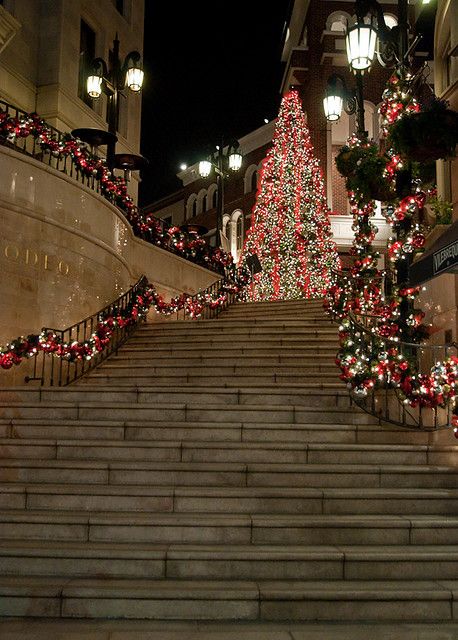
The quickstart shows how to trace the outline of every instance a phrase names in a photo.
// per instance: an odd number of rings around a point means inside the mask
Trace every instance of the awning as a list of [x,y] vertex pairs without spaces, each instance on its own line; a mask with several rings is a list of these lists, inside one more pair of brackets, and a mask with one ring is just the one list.
[[441,274],[446,272],[458,274],[458,221],[456,221],[445,230],[439,238],[425,251],[421,257],[410,266],[409,274],[410,276],[409,281],[412,286],[416,286]]

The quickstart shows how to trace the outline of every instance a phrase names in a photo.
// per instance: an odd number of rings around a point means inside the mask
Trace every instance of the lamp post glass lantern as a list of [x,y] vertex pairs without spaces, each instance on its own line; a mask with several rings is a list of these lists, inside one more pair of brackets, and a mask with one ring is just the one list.
[[239,171],[242,165],[243,158],[238,141],[234,141],[226,148],[226,154],[223,142],[216,147],[216,152],[211,155],[210,159],[200,161],[198,167],[200,177],[207,178],[210,174],[213,168],[216,174],[217,190],[216,225],[216,242],[217,246],[221,246],[222,219],[224,207],[224,182],[228,175],[226,168],[234,172]]
[[347,29],[346,40],[346,48],[348,61],[352,69],[362,71],[370,67],[374,59],[377,37],[377,32],[373,24],[371,19],[370,23],[358,22]]
[[[119,55],[119,41],[116,33],[113,43],[113,54],[111,58],[111,68],[108,68],[106,62],[101,58],[95,58],[92,62],[92,73],[88,76],[86,85],[88,95],[95,100],[100,97],[103,92],[108,96],[108,108],[107,119],[109,132],[116,135],[119,127],[119,93],[127,88],[136,94],[142,89],[144,74],[140,61],[141,57],[139,51],[132,51],[127,54],[122,64]],[[115,141],[110,141],[107,146],[107,162],[109,169],[113,170],[115,162]]]

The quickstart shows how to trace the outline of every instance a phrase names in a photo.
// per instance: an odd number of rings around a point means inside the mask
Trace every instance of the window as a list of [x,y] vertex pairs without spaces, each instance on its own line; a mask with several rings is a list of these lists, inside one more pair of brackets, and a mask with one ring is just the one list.
[[[128,106],[127,101],[127,91],[126,94],[120,90],[118,93],[118,123],[117,132],[123,136],[123,137],[127,137],[127,110]],[[110,48],[108,58],[108,65],[109,69],[113,69],[114,65],[114,53]],[[106,122],[109,123],[109,118],[110,100],[107,100],[106,118]]]
[[257,189],[257,183],[258,175],[257,171],[254,171],[251,177],[251,191],[256,191]]
[[237,238],[236,244],[237,250],[237,255],[240,255],[240,253],[243,247],[243,215],[242,216],[241,214],[237,220],[237,232],[236,230]]
[[195,199],[192,204],[192,217],[195,217],[197,214],[197,199]]
[[115,0],[115,6],[118,12],[122,15],[124,15],[124,0]]
[[341,33],[343,34],[346,30],[347,25],[350,19],[349,13],[338,11],[331,14],[328,18],[326,22],[326,30],[329,31]]
[[215,189],[212,196],[212,208],[216,208],[217,207],[218,195],[218,189]]
[[78,95],[87,105],[93,108],[93,101],[87,93],[86,84],[91,67],[92,60],[95,58],[95,33],[87,23],[83,20],[81,20],[80,29],[80,49],[79,70]]

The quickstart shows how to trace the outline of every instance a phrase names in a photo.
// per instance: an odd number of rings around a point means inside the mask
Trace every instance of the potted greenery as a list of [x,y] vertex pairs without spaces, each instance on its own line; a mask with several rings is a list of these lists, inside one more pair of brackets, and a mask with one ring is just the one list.
[[400,118],[391,126],[389,134],[389,144],[403,157],[413,161],[424,162],[440,159],[446,159],[455,155],[455,148],[458,141],[458,113],[448,108],[447,102],[434,97],[425,107],[422,111],[411,113]]
[[340,174],[346,178],[346,190],[358,192],[364,198],[384,201],[388,201],[395,198],[396,194],[390,180],[386,176],[385,171],[388,159],[385,155],[380,154],[377,146],[373,143],[368,143],[355,146],[343,146],[335,160],[337,168]]

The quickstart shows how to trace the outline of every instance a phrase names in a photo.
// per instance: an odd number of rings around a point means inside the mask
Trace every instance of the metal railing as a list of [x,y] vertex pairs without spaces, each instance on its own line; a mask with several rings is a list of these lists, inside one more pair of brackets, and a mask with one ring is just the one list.
[[[28,135],[23,137],[20,134],[9,137],[6,135],[0,135],[0,141],[2,145],[8,147],[37,160],[65,174],[98,193],[102,193],[100,180],[94,175],[88,175],[87,172],[81,171],[69,155],[65,155],[42,147],[39,135]],[[26,112],[0,99],[0,110],[6,113],[9,118],[14,118],[20,121],[26,120],[30,116]],[[50,132],[52,140],[59,144],[63,143],[68,139],[69,133],[65,134],[54,127],[46,123],[46,129]],[[109,194],[103,194],[110,201],[114,200]],[[91,157],[96,160],[101,160],[96,156],[91,154]]]
[[[453,408],[451,402],[447,402],[445,407],[425,408],[420,403],[415,408],[409,405],[398,386],[390,385],[389,381],[385,380],[376,386],[366,389],[366,395],[362,396],[350,391],[353,402],[360,408],[384,422],[389,422],[403,427],[436,429],[446,427],[450,424]],[[454,343],[442,345],[412,343],[392,340],[374,335],[371,330],[374,323],[375,316],[359,316],[357,320],[354,315],[350,314],[347,319],[349,324],[348,331],[353,341],[357,344],[361,355],[385,351],[395,346],[397,353],[411,363],[418,374],[429,372],[434,365],[458,353],[458,344]]]
[[[103,350],[97,353],[89,360],[84,358],[71,361],[66,360],[41,351],[34,357],[33,374],[25,377],[25,382],[39,381],[42,386],[65,386],[74,382],[90,370],[96,367],[122,345],[136,328],[137,323],[127,325],[123,327],[115,326],[110,340]],[[116,316],[131,306],[134,301],[138,291],[143,289],[148,280],[143,275],[141,279],[125,293],[108,305],[83,320],[64,329],[44,328],[41,332],[55,334],[61,343],[71,344],[75,342],[80,343],[89,340],[96,330],[99,323],[103,318],[110,316]]]
[[[164,237],[163,241],[157,242],[157,235],[143,229],[143,224],[145,220],[145,211],[135,206],[123,207],[122,202],[112,190],[104,188],[98,172],[87,171],[79,167],[70,155],[61,153],[57,150],[53,150],[41,144],[40,134],[36,131],[26,135],[21,135],[21,123],[32,123],[30,114],[0,99],[0,112],[5,113],[7,118],[11,119],[10,123],[14,130],[10,135],[0,127],[0,144],[43,163],[57,171],[63,173],[97,193],[101,195],[108,201],[122,211],[132,228],[134,234],[147,242],[165,250],[193,263],[220,274],[224,274],[224,266],[205,260],[203,256],[194,257],[177,250],[167,238],[167,232],[171,225],[160,219],[156,218],[158,228]],[[48,124],[43,122],[48,138],[63,147],[71,135],[63,132]],[[90,152],[83,142],[79,141],[84,147],[86,157],[97,164],[105,160]],[[208,255],[213,251],[209,248]]]
[[[207,297],[214,300],[220,295],[224,295],[224,300],[216,306],[206,305],[202,310],[199,320],[203,320],[216,319],[220,314],[223,311],[236,301],[237,295],[232,286],[232,277],[228,275],[218,280],[204,290],[196,294],[189,296],[192,303],[202,301]],[[177,320],[186,319],[186,310],[185,308],[177,313]]]

